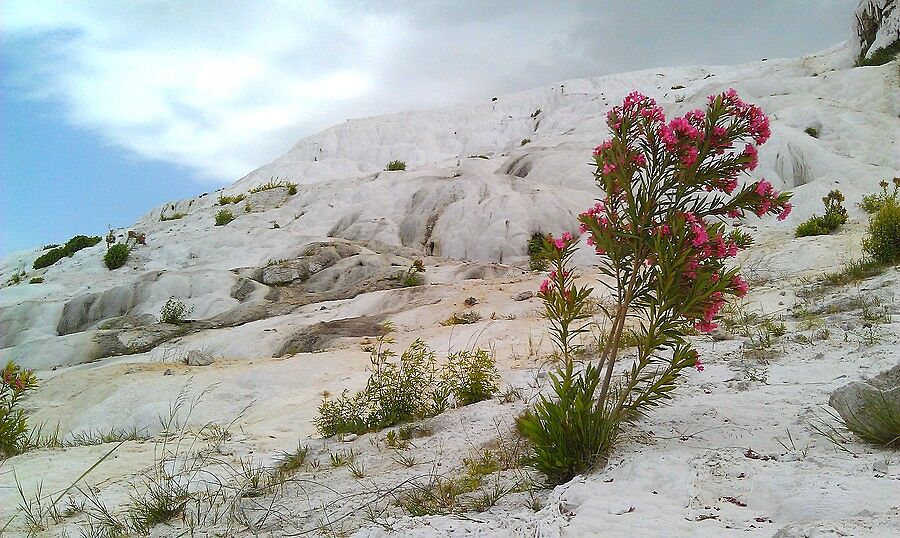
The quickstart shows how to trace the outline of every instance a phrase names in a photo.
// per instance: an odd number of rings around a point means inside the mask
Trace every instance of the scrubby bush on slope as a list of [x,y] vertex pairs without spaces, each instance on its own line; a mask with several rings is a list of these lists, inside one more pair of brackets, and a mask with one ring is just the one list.
[[[706,111],[695,110],[666,124],[662,109],[651,99],[634,92],[606,116],[614,138],[595,148],[596,178],[606,197],[580,216],[581,228],[599,256],[599,269],[616,303],[609,310],[613,324],[599,351],[597,362],[577,369],[573,358],[574,338],[585,329],[585,311],[592,289],[575,284],[575,273],[568,267],[579,240],[567,232],[559,239],[548,237],[543,248],[553,270],[539,290],[551,323],[551,336],[565,363],[550,376],[554,397],[542,397],[533,410],[519,419],[519,428],[533,443],[532,464],[554,481],[566,480],[590,467],[614,442],[622,421],[633,419],[669,399],[683,368],[702,368],[699,356],[686,337],[691,331],[711,332],[727,296],[743,296],[749,287],[737,270],[726,267],[726,260],[751,243],[749,236],[737,230],[728,233],[727,219],[741,219],[748,211],[760,216],[776,213],[782,220],[790,212],[789,193],[778,194],[765,179],[737,189],[737,176],[757,166],[756,144],[763,144],[769,137],[769,121],[759,108],[742,102],[732,89],[720,95],[710,97]],[[633,330],[637,340],[636,357],[623,378],[612,377],[625,331]],[[740,153],[734,150],[736,142],[750,141]],[[629,319],[640,321],[634,329],[626,329]]]
[[50,266],[64,257],[71,257],[79,250],[93,246],[100,242],[101,238],[97,236],[90,237],[82,235],[78,235],[71,238],[64,246],[52,248],[37,258],[33,264],[33,269],[39,269]]
[[221,210],[216,213],[215,218],[215,226],[222,226],[226,225],[232,221],[236,218],[233,213],[227,210]]
[[887,198],[878,211],[870,220],[867,231],[867,236],[863,242],[863,249],[878,262],[891,264],[900,262],[900,204],[892,198]]
[[398,160],[393,160],[388,163],[385,170],[390,171],[401,171],[406,169],[406,162]]
[[859,205],[866,213],[875,214],[888,199],[892,200],[896,203],[900,189],[900,177],[895,177],[892,181],[894,186],[892,191],[888,193],[888,182],[883,180],[878,184],[882,188],[882,193],[874,193],[863,197]]
[[109,248],[104,256],[104,262],[108,269],[113,270],[122,267],[126,262],[130,253],[130,248],[125,243],[118,243],[113,245]]

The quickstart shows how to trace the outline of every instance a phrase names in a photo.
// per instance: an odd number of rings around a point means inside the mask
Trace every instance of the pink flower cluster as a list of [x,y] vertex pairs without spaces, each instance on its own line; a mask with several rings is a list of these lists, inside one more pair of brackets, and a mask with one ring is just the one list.
[[[763,144],[767,141],[771,134],[770,129],[769,120],[758,106],[748,104],[742,101],[738,96],[736,91],[733,88],[726,91],[723,95],[723,102],[729,112],[735,116],[745,119],[749,124],[747,132],[754,140],[758,144]],[[717,96],[709,96],[709,102],[712,103],[716,100]]]

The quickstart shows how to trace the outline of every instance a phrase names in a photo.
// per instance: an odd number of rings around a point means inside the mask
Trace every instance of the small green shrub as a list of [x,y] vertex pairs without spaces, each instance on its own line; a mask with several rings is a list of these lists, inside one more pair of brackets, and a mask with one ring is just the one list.
[[523,146],[530,143],[531,141],[530,139],[526,138],[522,140],[520,145]]
[[186,216],[186,213],[176,212],[167,216],[163,214],[160,215],[160,222],[164,222],[181,219]]
[[547,265],[546,259],[543,256],[543,245],[544,239],[543,235],[539,233],[535,233],[531,237],[528,242],[527,248],[529,257],[529,266],[531,270],[535,270],[542,271],[546,269]]
[[244,208],[244,212],[246,213],[250,213],[252,210],[252,206],[250,202],[246,202]]
[[867,236],[863,241],[863,249],[877,261],[886,264],[892,264],[900,262],[900,203],[888,197],[884,202],[877,213],[871,217],[867,231]]
[[44,281],[43,277],[34,277],[29,280],[30,285],[31,284],[36,284],[43,283]]
[[113,245],[109,248],[104,256],[104,262],[108,269],[113,270],[122,267],[126,262],[130,253],[129,247],[123,243],[118,243]]
[[60,246],[59,244],[47,244],[49,245],[44,245],[42,248],[42,250],[46,251]]
[[216,213],[215,218],[215,226],[222,226],[226,225],[232,221],[236,218],[233,213],[227,210],[221,210]]
[[90,237],[82,235],[78,235],[71,238],[64,246],[52,248],[37,258],[33,264],[33,269],[40,269],[52,265],[64,257],[71,257],[78,251],[95,245],[100,242],[101,238],[97,236]]
[[888,182],[883,180],[878,184],[882,188],[882,193],[875,193],[864,196],[858,206],[868,213],[873,214],[877,212],[886,200],[890,199],[896,202],[900,191],[900,177],[896,177],[892,180],[894,187],[892,192],[888,194]]
[[814,138],[818,138],[819,134],[817,129],[813,127],[809,127],[804,130],[805,133]]
[[37,382],[32,371],[22,369],[12,361],[9,361],[4,369],[0,371],[0,458],[6,458],[20,453],[27,438],[27,414],[21,406],[21,400],[27,392],[36,388]]
[[827,196],[822,199],[825,206],[825,212],[823,216],[818,216],[814,215],[799,225],[795,232],[795,236],[799,237],[825,235],[829,234],[846,222],[848,216],[846,210],[843,206],[844,197],[839,190],[832,190]]
[[855,64],[856,67],[869,66],[879,66],[887,63],[895,59],[900,53],[900,39],[885,47],[880,48],[874,51],[868,59],[862,54],[860,55]]
[[287,193],[292,196],[296,194],[297,194],[297,184],[293,183],[289,183],[287,189]]
[[327,436],[349,433],[361,433],[380,429],[400,423],[432,416],[442,411],[441,398],[436,398],[436,374],[434,353],[420,340],[416,340],[403,354],[398,362],[391,359],[396,355],[383,345],[390,341],[382,338],[371,352],[370,376],[365,389],[351,396],[347,391],[333,401],[325,397],[319,408],[319,416],[314,423],[321,434]]
[[246,195],[242,194],[237,195],[225,196],[220,195],[218,199],[218,205],[226,205],[239,203],[245,199]]
[[474,352],[462,351],[450,355],[441,373],[441,381],[448,389],[458,405],[463,406],[489,399],[499,390],[498,381],[500,377],[497,371],[495,360],[486,350],[480,349]]
[[159,323],[180,324],[185,321],[186,309],[184,303],[175,299],[174,297],[170,297],[161,310],[159,318]]
[[822,217],[813,216],[808,220],[803,222],[797,226],[795,233],[795,237],[803,237],[812,236],[827,235],[830,231],[822,221]]
[[406,162],[398,160],[393,160],[388,163],[385,170],[390,171],[401,171],[406,169]]
[[[314,422],[317,429],[323,436],[374,431],[405,422],[431,417],[444,411],[449,405],[450,395],[455,396],[456,405],[465,405],[496,392],[496,372],[493,360],[483,349],[456,356],[441,370],[436,369],[434,353],[420,340],[413,342],[397,361],[393,352],[384,345],[392,342],[389,337],[382,337],[370,349],[370,376],[364,389],[352,395],[347,390],[339,397],[332,399],[326,396],[318,408],[319,415]],[[412,435],[401,432],[400,438]]]

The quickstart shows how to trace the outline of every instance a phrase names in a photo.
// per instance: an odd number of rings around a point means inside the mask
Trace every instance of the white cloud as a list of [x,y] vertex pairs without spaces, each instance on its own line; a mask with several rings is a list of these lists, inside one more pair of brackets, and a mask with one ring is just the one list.
[[[189,166],[201,177],[220,181],[236,179],[288,149],[300,137],[351,117],[450,104],[581,76],[675,62],[720,63],[777,55],[794,55],[819,49],[843,38],[853,0],[833,0],[835,8],[823,14],[814,1],[761,3],[757,20],[749,19],[745,8],[730,21],[727,8],[710,14],[704,1],[662,4],[651,2],[593,3],[497,2],[293,2],[101,2],[5,0],[0,4],[3,52],[14,58],[8,80],[20,94],[36,101],[59,100],[72,124],[98,132],[111,142],[143,156]],[[662,40],[654,21],[666,21]]]

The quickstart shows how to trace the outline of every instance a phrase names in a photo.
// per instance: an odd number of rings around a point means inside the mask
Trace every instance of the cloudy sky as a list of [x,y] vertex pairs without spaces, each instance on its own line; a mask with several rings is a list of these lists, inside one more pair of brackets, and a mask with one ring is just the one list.
[[297,140],[348,118],[450,105],[580,77],[659,66],[732,63],[817,52],[847,38],[855,0],[622,1],[364,1],[83,1],[1,0],[0,23],[0,255],[46,242],[60,242],[77,233],[102,234],[108,225],[125,226],[154,205],[228,184],[289,149]]

